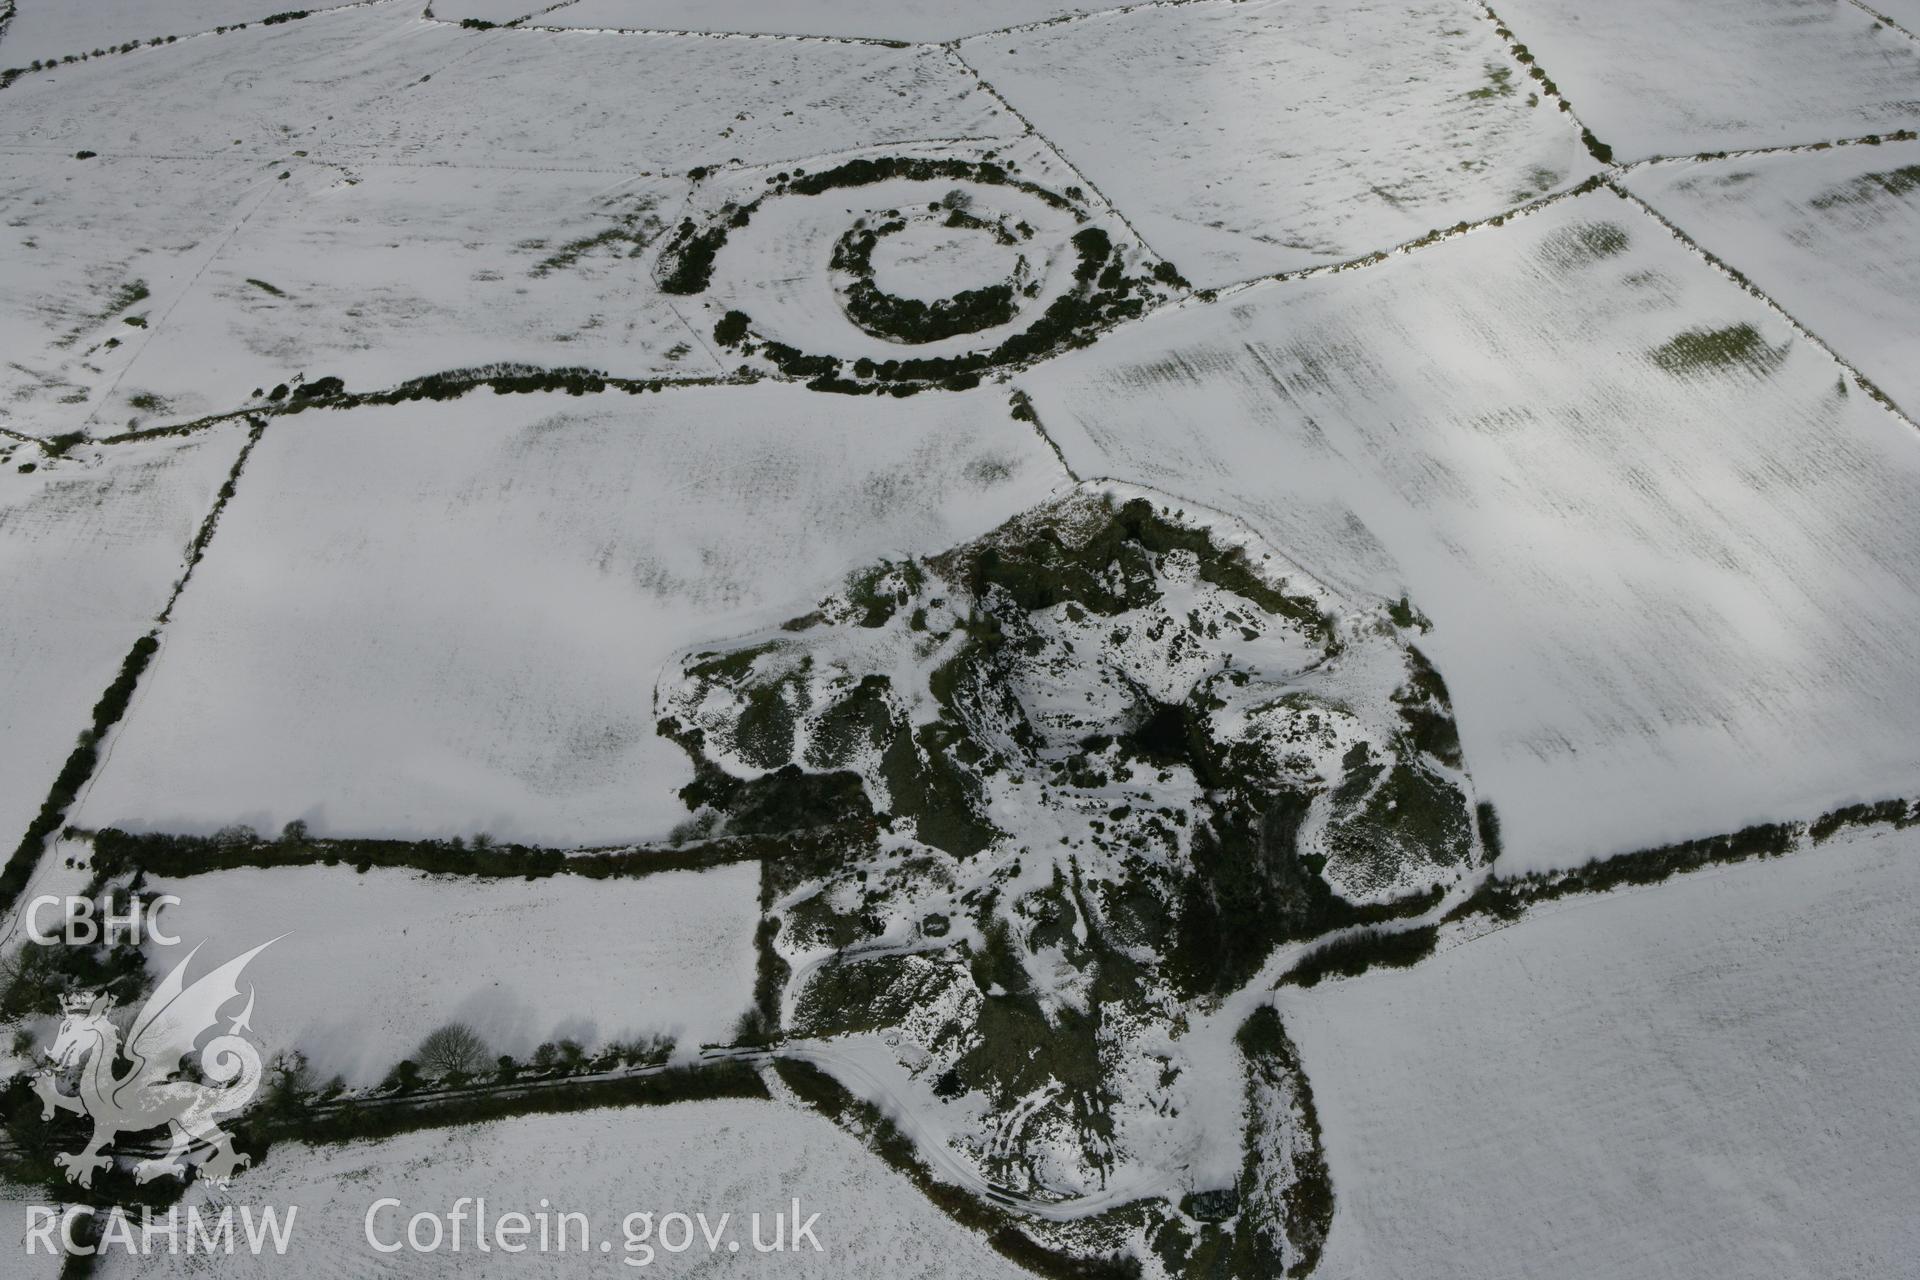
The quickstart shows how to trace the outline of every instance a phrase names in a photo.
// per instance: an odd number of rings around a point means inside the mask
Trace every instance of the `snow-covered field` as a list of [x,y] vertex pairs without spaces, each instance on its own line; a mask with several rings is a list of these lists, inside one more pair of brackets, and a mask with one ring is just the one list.
[[[891,1280],[1014,1280],[1027,1275],[930,1205],[913,1186],[823,1119],[776,1103],[743,1099],[530,1117],[320,1149],[285,1143],[216,1201],[198,1183],[184,1203],[205,1208],[232,1199],[253,1205],[298,1206],[296,1243],[286,1257],[107,1256],[96,1274],[103,1277],[228,1276],[296,1277],[300,1280],[439,1275],[574,1277],[586,1274],[662,1274],[673,1276],[887,1277]],[[366,1243],[365,1218],[373,1202],[390,1196],[405,1207],[381,1211],[375,1231],[389,1243],[415,1212],[447,1213],[461,1196],[486,1197],[489,1218],[508,1212],[588,1214],[596,1253],[582,1259],[575,1226],[569,1251],[478,1254],[468,1221],[462,1252],[378,1254]],[[821,1247],[762,1253],[752,1247],[752,1214],[761,1214],[761,1241],[772,1242],[775,1213],[783,1214],[792,1240],[792,1201],[797,1197]],[[659,1245],[662,1218],[704,1212],[720,1243],[712,1256],[696,1225],[691,1249],[674,1254]],[[652,1252],[629,1251],[622,1223],[634,1212],[653,1215]],[[680,1245],[678,1222],[667,1225],[667,1241]],[[613,1244],[609,1256],[596,1252],[601,1239]]]
[[1062,477],[1055,459],[996,391],[891,400],[814,395],[798,387],[771,385],[592,397],[473,395],[459,401],[310,414],[274,422],[251,460],[248,476],[166,634],[148,681],[84,810],[88,824],[206,830],[240,820],[267,832],[302,817],[320,834],[490,834],[541,843],[618,842],[663,835],[686,814],[674,792],[692,776],[684,753],[654,733],[654,681],[677,651],[808,612],[853,567],[882,556],[935,552],[976,535],[1046,495]]
[[0,424],[41,435],[83,429],[97,434],[231,410],[282,383],[334,375],[356,390],[381,390],[418,375],[503,362],[597,368],[620,375],[710,375],[719,371],[701,340],[652,288],[640,246],[651,244],[685,199],[687,183],[604,172],[571,173],[375,164],[354,169],[221,160],[39,155],[22,156],[1,182],[0,201],[16,251],[0,257],[0,278],[11,285],[0,302],[0,330],[10,354]]
[[[970,0],[964,5],[945,0],[570,0],[535,18],[535,24],[581,28],[642,28],[715,32],[747,32],[921,41],[946,41],[978,33],[1113,7],[1101,0]],[[464,16],[474,0],[455,0],[435,6],[436,16]]]
[[306,1054],[321,1082],[338,1073],[352,1086],[374,1084],[429,1033],[450,1022],[466,1023],[487,1041],[491,1057],[506,1053],[524,1061],[539,1043],[572,1037],[590,1051],[648,1034],[672,1036],[688,1054],[704,1043],[727,1043],[753,995],[759,864],[739,863],[708,869],[602,880],[563,875],[534,880],[432,877],[392,868],[357,873],[350,865],[236,869],[149,884],[182,900],[159,913],[165,933],[182,939],[177,946],[148,946],[148,966],[158,977],[203,943],[188,979],[277,937],[246,969],[246,982],[259,992],[252,1023],[264,1050],[296,1049]]
[[433,17],[441,21],[458,22],[470,19],[501,24],[533,16],[553,6],[555,0],[439,0],[430,6]]
[[[0,68],[26,67],[33,63],[114,48],[131,41],[145,42],[156,37],[182,37],[240,23],[249,23],[290,10],[288,0],[124,0],[14,0],[15,14],[0,40]],[[335,7],[327,3],[314,8]]]
[[1873,0],[1868,6],[1874,12],[1889,18],[1903,27],[1910,33],[1920,34],[1920,0]]
[[187,549],[239,454],[245,431],[231,426],[186,439],[162,439],[97,452],[81,445],[68,459],[46,464],[36,446],[14,447],[0,467],[0,844],[10,851],[39,809],[81,731],[91,724],[91,707],[115,677],[131,645],[154,624],[184,566]]
[[[840,44],[470,31],[421,20],[413,7],[391,2],[177,44],[27,77],[7,91],[0,150],[14,152],[0,178],[0,338],[10,358],[0,372],[0,424],[39,435],[81,429],[103,436],[132,422],[179,421],[232,407],[299,374],[343,377],[354,390],[386,388],[409,377],[503,361],[594,367],[623,376],[714,373],[706,344],[653,289],[647,248],[678,219],[689,188],[683,174],[698,164],[773,161],[926,137],[1017,136],[1024,126],[938,51]],[[578,93],[601,105],[589,115],[560,106]],[[201,85],[220,83],[220,110],[210,111]]]
[[[280,934],[249,970],[254,1038],[366,1086],[451,1021],[522,1060],[548,1041],[730,1043],[776,1008],[784,1047],[882,1108],[952,1190],[996,1214],[1026,1205],[1046,1246],[1138,1255],[1145,1275],[1388,1277],[1870,1277],[1915,1274],[1920,832],[1852,833],[1790,857],[1440,930],[1440,950],[1412,967],[1303,989],[1273,984],[1334,930],[1434,923],[1475,887],[1498,813],[1502,872],[1538,870],[1900,795],[1920,785],[1920,143],[1874,138],[1920,127],[1920,0],[327,0],[0,0],[0,359],[0,853],[17,844],[135,639],[154,627],[237,460],[247,461],[126,708],[18,896],[85,892],[92,830],[264,832],[621,847],[750,829],[749,797],[783,813],[833,809],[856,777],[876,816],[845,854],[621,878],[477,879],[340,865],[227,870],[152,883],[185,945],[148,947],[156,971],[205,940],[199,971]],[[1016,1269],[776,1081],[773,1098],[524,1118],[315,1150],[285,1139],[219,1200],[302,1208],[291,1257],[105,1259],[96,1275],[575,1276],[572,1255],[373,1254],[362,1225],[369,1202],[589,1212],[617,1273],[623,1215],[674,1212],[820,1211],[823,1254],[659,1254],[665,1271],[977,1280]],[[31,1069],[98,957],[22,966],[6,954],[0,1076]],[[370,403],[413,379],[422,394],[573,369],[633,387]],[[26,1205],[67,1189],[0,1187],[0,1250],[19,1274]],[[1267,1000],[1285,1017],[1317,1094],[1318,1125],[1283,1037],[1234,1039]],[[0,1133],[0,1175],[45,1141],[29,1107]],[[1237,1218],[1205,1223],[1226,1187],[1249,1193]]]
[[[474,31],[424,20],[414,0],[391,1],[65,67],[14,83],[0,122],[0,147],[270,159],[353,162],[680,173],[699,163],[761,163],[901,139],[1020,134],[1020,123],[939,50],[758,40],[727,40],[510,30]],[[222,86],[217,104],[205,92],[209,82]]]
[[1629,174],[1628,186],[1712,252],[1741,271],[1911,412],[1920,410],[1920,360],[1916,360],[1916,334],[1920,334],[1920,144],[1906,143],[1737,159],[1696,166],[1654,165]]
[[1130,218],[1148,244],[1201,286],[1355,258],[1463,220],[1479,219],[1581,179],[1595,168],[1567,117],[1546,102],[1530,103],[1530,83],[1485,23],[1452,0],[1368,0],[1358,3],[1258,1],[1150,7],[962,44],[962,54]]
[[1910,994],[1920,975],[1920,831],[1853,835],[1780,861],[1705,872],[1647,890],[1552,905],[1514,926],[1446,951],[1412,971],[1372,974],[1280,1000],[1317,1098],[1338,1205],[1321,1276],[1336,1278],[1573,1276],[1689,1280],[1699,1277],[1876,1277],[1911,1274],[1920,1239],[1912,1198],[1920,1118],[1908,1066],[1920,1051],[1920,1014]]
[[1081,475],[1122,475],[1239,515],[1309,571],[1339,588],[1394,599],[1406,590],[1437,625],[1421,642],[1450,685],[1470,774],[1501,811],[1509,859],[1538,867],[1820,811],[1837,802],[1909,791],[1920,768],[1920,687],[1907,675],[1920,660],[1920,457],[1911,428],[1847,384],[1836,364],[1757,301],[1720,277],[1633,205],[1596,193],[1363,272],[1253,288],[1216,307],[1161,315],[1023,377],[1049,430]]
[[1599,5],[1582,0],[1500,0],[1495,9],[1571,101],[1580,118],[1623,160],[1852,138],[1920,125],[1920,48],[1908,35],[1880,24],[1861,6],[1842,0],[1615,0]]

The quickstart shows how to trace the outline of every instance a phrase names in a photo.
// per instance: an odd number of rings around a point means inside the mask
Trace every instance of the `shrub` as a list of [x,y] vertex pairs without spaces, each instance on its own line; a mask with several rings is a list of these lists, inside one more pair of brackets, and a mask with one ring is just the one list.
[[747,338],[751,318],[744,312],[737,310],[728,310],[716,325],[713,332],[714,340],[722,346],[733,347],[741,345]]

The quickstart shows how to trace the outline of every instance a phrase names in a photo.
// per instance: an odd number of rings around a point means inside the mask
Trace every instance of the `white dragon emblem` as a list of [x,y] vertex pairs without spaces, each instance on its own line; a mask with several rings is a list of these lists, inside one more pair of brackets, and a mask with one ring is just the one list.
[[[241,970],[272,941],[240,955],[187,987],[184,973],[199,949],[198,945],[162,980],[132,1022],[123,1049],[118,1027],[108,1018],[114,1004],[110,995],[63,997],[64,1019],[48,1055],[53,1065],[39,1073],[34,1087],[43,1104],[43,1120],[62,1110],[85,1115],[93,1120],[92,1138],[82,1152],[54,1157],[71,1182],[90,1188],[94,1172],[113,1163],[102,1151],[117,1135],[168,1127],[173,1145],[162,1157],[137,1162],[135,1181],[143,1183],[166,1174],[185,1177],[185,1156],[199,1145],[211,1149],[201,1166],[202,1175],[223,1185],[252,1159],[235,1151],[214,1117],[243,1110],[253,1099],[262,1081],[263,1065],[258,1049],[242,1036],[254,1009],[254,991],[248,987],[246,1004],[225,1033],[214,1037],[199,1051],[198,1072],[207,1082],[171,1079],[186,1066],[200,1036],[219,1022],[221,1009],[238,995]],[[61,1092],[60,1083],[75,1078],[78,1093]],[[122,1075],[114,1072],[122,1058],[131,1065]]]

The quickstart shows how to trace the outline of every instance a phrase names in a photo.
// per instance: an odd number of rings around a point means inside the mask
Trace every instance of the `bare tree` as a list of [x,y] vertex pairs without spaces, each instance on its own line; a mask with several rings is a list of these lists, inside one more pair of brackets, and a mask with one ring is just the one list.
[[491,1061],[491,1054],[484,1040],[470,1027],[463,1023],[450,1023],[428,1035],[413,1055],[427,1073],[442,1076],[455,1074],[474,1075]]

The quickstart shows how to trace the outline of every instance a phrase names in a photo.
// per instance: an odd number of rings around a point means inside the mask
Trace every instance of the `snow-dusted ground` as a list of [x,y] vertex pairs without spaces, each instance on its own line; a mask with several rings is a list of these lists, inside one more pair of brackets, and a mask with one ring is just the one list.
[[[98,452],[82,445],[67,459],[48,465],[36,446],[17,446],[0,466],[0,844],[11,851],[45,799],[79,732],[91,724],[91,707],[115,677],[133,642],[151,627],[185,566],[187,548],[229,474],[245,435],[236,427],[210,431],[189,439],[162,439]],[[39,469],[23,475],[17,468],[30,463]]]
[[459,401],[300,415],[270,425],[84,811],[88,824],[204,830],[243,820],[266,832],[302,817],[320,834],[491,834],[542,843],[613,842],[661,836],[686,814],[674,791],[692,777],[685,754],[654,734],[653,683],[675,652],[806,612],[853,567],[882,556],[935,552],[979,533],[1045,496],[1062,477],[1053,456],[996,391],[897,400],[816,395],[795,386],[769,385],[591,397],[473,395]]
[[1920,44],[1846,0],[1619,0],[1597,5],[1583,0],[1502,0],[1493,7],[1569,98],[1582,121],[1613,148],[1617,160],[1827,141],[1920,126]]
[[1451,0],[1368,0],[1359,4],[1255,2],[1154,7],[965,43],[961,52],[1128,215],[1149,245],[1199,285],[1219,285],[1265,273],[1342,261],[1419,237],[1432,229],[1491,215],[1584,177],[1595,168],[1567,117],[1547,103],[1529,105],[1530,83],[1485,23]]
[[[700,163],[758,163],[913,138],[1020,134],[1019,123],[939,50],[757,40],[726,40],[509,30],[479,32],[422,20],[417,2],[394,1],[60,68],[15,82],[0,120],[0,147],[284,159],[303,149],[314,162],[394,161],[420,164],[680,173]],[[204,91],[210,82],[222,86],[217,103]]]
[[[191,35],[239,23],[250,23],[290,9],[288,0],[96,0],[14,0],[15,16],[0,37],[0,68],[27,67],[30,63],[114,48],[133,40],[143,42],[156,37]],[[324,0],[314,8],[334,7]]]
[[[299,1206],[295,1244],[284,1258],[158,1256],[143,1261],[110,1254],[97,1273],[106,1278],[180,1276],[343,1278],[458,1275],[558,1277],[625,1274],[682,1276],[887,1277],[902,1280],[1014,1280],[1027,1275],[930,1205],[913,1186],[825,1120],[778,1103],[741,1099],[530,1117],[333,1147],[276,1146],[263,1166],[244,1175],[223,1198],[255,1205]],[[369,1205],[384,1197],[399,1199],[403,1210],[384,1209],[375,1226],[386,1242],[419,1210],[445,1214],[461,1196],[486,1197],[489,1218],[508,1212],[588,1214],[596,1253],[583,1259],[574,1227],[570,1252],[476,1253],[469,1221],[461,1253],[379,1255],[367,1243],[364,1224]],[[730,1218],[712,1257],[696,1225],[692,1249],[675,1254],[658,1247],[660,1219],[674,1212]],[[822,1249],[759,1253],[752,1246],[752,1214],[761,1214],[762,1241],[772,1241],[775,1212],[790,1220],[796,1196],[804,1219],[818,1212],[812,1231]],[[622,1220],[634,1212],[654,1215],[654,1252],[627,1252]],[[187,1193],[186,1205],[216,1203],[199,1183]],[[610,1254],[596,1252],[600,1240],[612,1242]],[[678,1245],[679,1223],[667,1235]]]
[[[0,279],[8,282],[0,320],[12,364],[0,375],[13,403],[0,406],[0,423],[40,435],[81,428],[96,434],[230,410],[295,377],[338,376],[353,390],[381,390],[418,375],[503,362],[598,368],[621,376],[710,375],[719,372],[702,340],[650,286],[651,259],[633,256],[658,235],[686,198],[687,183],[604,172],[538,172],[380,163],[353,168],[215,160],[90,159],[44,153],[20,157],[0,194],[14,251],[0,257]],[[149,296],[120,306],[135,282]],[[609,230],[634,236],[590,243]]]
[[432,877],[392,868],[358,873],[349,865],[238,869],[150,883],[156,893],[175,894],[182,903],[161,910],[162,929],[181,943],[148,947],[148,966],[158,977],[203,943],[189,979],[278,936],[248,967],[245,980],[259,992],[252,1023],[264,1050],[298,1049],[307,1055],[320,1081],[339,1073],[353,1086],[374,1084],[433,1029],[461,1021],[481,1034],[494,1056],[507,1052],[524,1062],[539,1043],[569,1037],[591,1050],[651,1033],[674,1037],[683,1052],[734,1039],[734,1024],[753,999],[759,865],[741,864],[604,881],[565,875],[529,880]]
[[[1724,280],[1634,205],[1597,193],[1363,272],[1253,288],[1219,306],[1158,316],[1024,377],[1047,427],[1080,474],[1122,476],[1238,514],[1313,574],[1343,590],[1412,597],[1437,625],[1421,642],[1450,685],[1469,772],[1503,817],[1509,859],[1540,867],[1822,810],[1837,802],[1910,791],[1920,766],[1920,687],[1907,675],[1920,660],[1920,455],[1911,428],[1845,382],[1837,365],[1757,301]],[[1752,325],[1744,361],[1685,368],[1684,353],[1736,338]]]
[[1920,1052],[1920,1013],[1910,995],[1920,976],[1920,832],[1858,834],[1776,862],[1713,870],[1645,890],[1549,905],[1519,924],[1443,952],[1414,970],[1382,972],[1281,997],[1280,1010],[1300,1048],[1321,1115],[1338,1207],[1320,1276],[1334,1278],[1571,1276],[1690,1280],[1709,1275],[1761,1278],[1911,1275],[1920,1244],[1912,1199],[1920,1117],[1909,1066]]
[[1916,335],[1920,335],[1920,144],[1908,143],[1734,159],[1705,165],[1654,165],[1632,172],[1627,185],[1711,251],[1742,272],[1912,413],[1920,407],[1920,360],[1916,360]]
[[[926,137],[1017,136],[1024,127],[942,53],[858,45],[470,30],[421,21],[414,7],[393,2],[200,39],[25,77],[9,89],[0,122],[0,249],[0,424],[35,434],[122,430],[129,421],[176,421],[230,408],[297,375],[343,377],[353,389],[380,389],[414,376],[502,361],[594,367],[625,376],[713,373],[705,343],[653,289],[645,246],[679,219],[694,165],[781,160]],[[203,85],[220,84],[219,110],[210,110]]]
[[[641,28],[719,32],[750,32],[921,41],[946,41],[978,33],[1113,7],[1102,0],[972,0],[960,5],[947,0],[573,0],[535,18],[537,24],[581,28]],[[471,0],[453,0],[452,5],[436,5],[436,16],[464,15]]]

